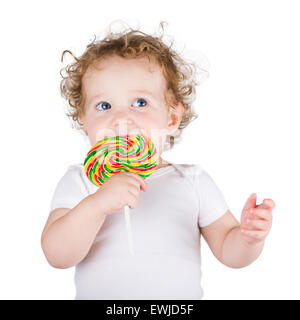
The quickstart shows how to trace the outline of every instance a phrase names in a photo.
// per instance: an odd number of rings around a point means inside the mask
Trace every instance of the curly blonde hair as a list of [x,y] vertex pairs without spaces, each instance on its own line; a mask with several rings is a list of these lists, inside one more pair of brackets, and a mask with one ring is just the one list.
[[[83,129],[83,123],[79,120],[85,111],[85,96],[82,79],[89,66],[93,66],[102,59],[112,55],[116,55],[128,59],[133,59],[147,57],[148,59],[153,58],[159,65],[166,82],[165,102],[169,108],[175,108],[180,101],[184,108],[180,125],[174,134],[167,136],[164,151],[173,148],[174,144],[180,140],[182,130],[199,116],[194,112],[192,103],[195,101],[196,92],[195,87],[200,84],[197,80],[197,69],[199,66],[195,63],[186,61],[172,48],[173,42],[168,46],[163,41],[163,31],[160,36],[150,35],[143,32],[137,29],[133,29],[129,27],[129,29],[114,33],[109,30],[106,35],[102,40],[93,41],[87,45],[85,52],[78,59],[70,50],[64,50],[61,57],[62,63],[65,53],[71,54],[75,61],[60,70],[60,74],[63,78],[60,83],[60,92],[63,98],[68,102],[69,111],[66,116],[71,117],[75,126],[79,125],[78,129]],[[164,21],[161,21],[159,25],[164,32]],[[203,72],[208,71],[200,68]],[[65,71],[65,76],[61,73]]]

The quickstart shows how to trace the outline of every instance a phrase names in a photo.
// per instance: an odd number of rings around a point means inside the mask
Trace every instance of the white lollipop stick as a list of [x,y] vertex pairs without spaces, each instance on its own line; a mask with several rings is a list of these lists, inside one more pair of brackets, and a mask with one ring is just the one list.
[[132,238],[132,234],[130,218],[130,210],[128,206],[126,205],[124,208],[125,219],[126,225],[127,234],[129,247],[129,252],[130,250],[131,255],[134,255],[133,242]]

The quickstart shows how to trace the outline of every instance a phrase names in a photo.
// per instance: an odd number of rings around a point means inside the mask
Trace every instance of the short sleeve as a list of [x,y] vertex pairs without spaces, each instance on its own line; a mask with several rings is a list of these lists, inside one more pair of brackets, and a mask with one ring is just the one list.
[[73,208],[88,195],[88,191],[86,186],[84,182],[84,178],[82,175],[82,171],[80,166],[73,165],[68,168],[66,173],[62,177],[59,181],[53,194],[50,206],[50,212],[57,208],[68,208],[72,209]]
[[205,227],[212,223],[223,215],[229,208],[224,197],[222,193],[214,181],[208,173],[204,170],[200,170],[200,172],[194,176],[194,184],[195,190],[198,196],[199,202],[198,223],[200,227]]

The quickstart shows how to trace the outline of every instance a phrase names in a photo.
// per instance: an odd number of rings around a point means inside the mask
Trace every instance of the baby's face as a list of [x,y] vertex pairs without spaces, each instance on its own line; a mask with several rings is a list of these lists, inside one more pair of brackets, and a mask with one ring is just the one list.
[[162,74],[159,66],[153,62],[150,63],[147,58],[128,60],[118,56],[113,56],[101,61],[96,65],[99,70],[89,67],[83,77],[83,89],[86,95],[85,106],[85,114],[81,119],[92,146],[96,144],[99,140],[109,137],[130,134],[144,134],[152,140],[157,149],[158,154],[160,155],[167,135],[175,131],[179,127],[183,109],[181,103],[175,112],[172,108],[169,111],[164,98],[164,94],[166,87],[166,82]]

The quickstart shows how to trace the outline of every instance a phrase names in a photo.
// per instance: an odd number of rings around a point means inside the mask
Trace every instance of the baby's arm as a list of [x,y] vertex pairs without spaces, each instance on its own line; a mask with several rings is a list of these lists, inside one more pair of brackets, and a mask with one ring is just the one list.
[[80,262],[87,254],[95,238],[97,233],[105,220],[106,215],[104,210],[99,203],[98,199],[93,195],[89,195],[76,206],[72,209],[64,208],[58,208],[52,211],[44,228],[41,239],[42,248],[48,261],[53,267],[60,268],[68,268],[73,266]]
[[220,262],[229,267],[236,268],[245,267],[254,261],[259,255],[263,248],[263,243],[256,245],[249,245],[243,241],[240,229],[240,225],[230,211],[228,210],[224,215],[206,227],[201,228],[201,233],[208,244],[214,255]]
[[[272,216],[272,211],[275,206],[274,202],[270,199],[264,200],[263,204],[256,206],[256,195],[251,197],[249,197],[244,207],[242,214],[241,225],[236,219],[229,210],[221,217],[206,227],[201,228],[201,233],[215,256],[219,261],[228,266],[234,268],[240,268],[251,264],[260,254],[263,248],[265,239],[271,228]],[[252,210],[254,214],[248,214]]]
[[106,215],[115,213],[122,209],[126,204],[132,209],[137,206],[140,190],[146,191],[146,184],[143,178],[136,173],[126,172],[121,172],[109,178],[95,193],[88,196],[71,209],[63,208],[58,208],[52,211],[44,228],[41,239],[42,247],[48,261],[53,267],[60,268],[69,268],[79,263],[86,256],[92,245],[97,234],[104,222]]

